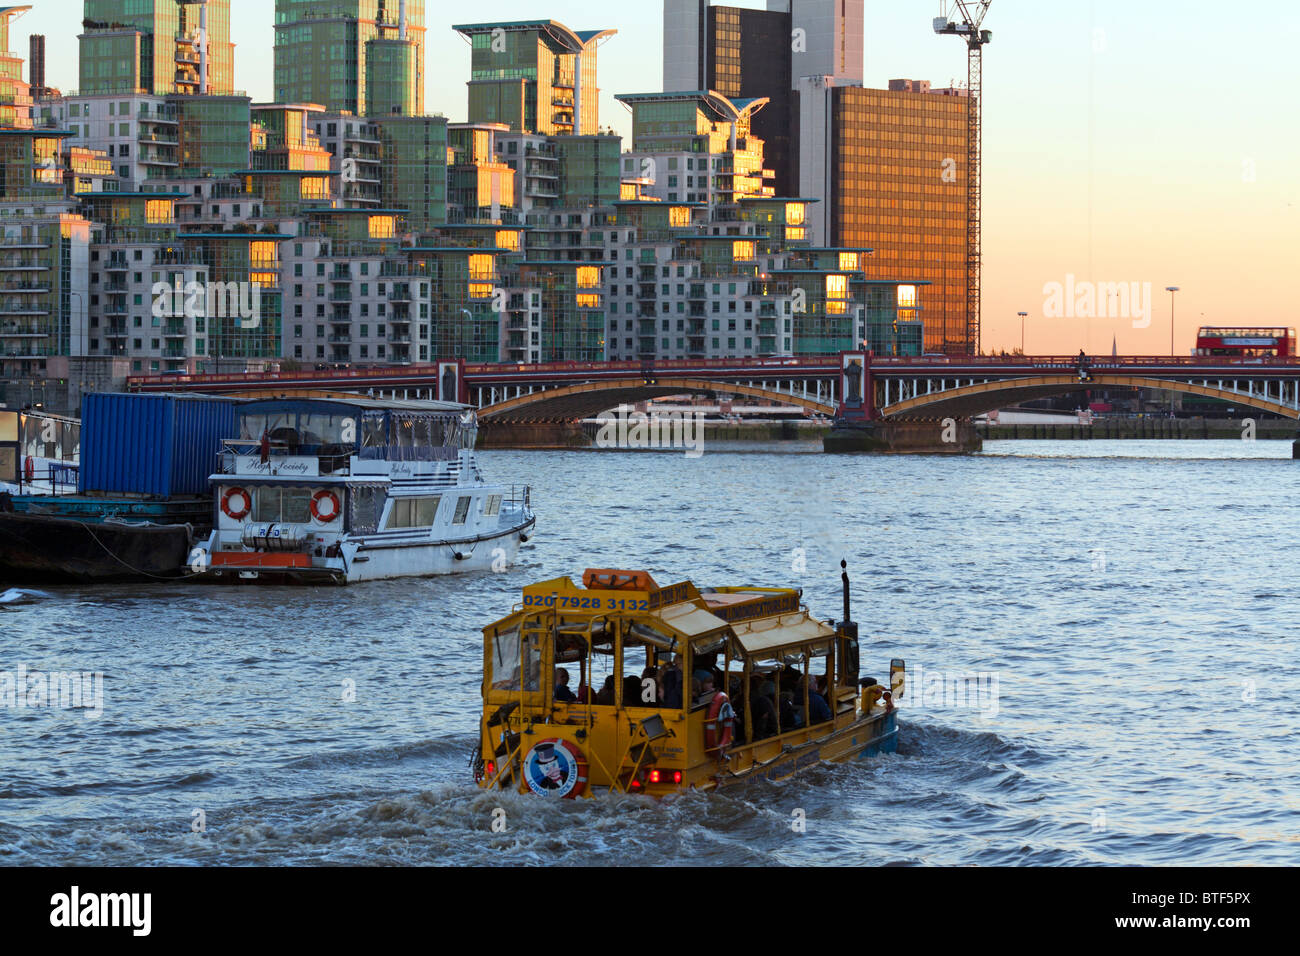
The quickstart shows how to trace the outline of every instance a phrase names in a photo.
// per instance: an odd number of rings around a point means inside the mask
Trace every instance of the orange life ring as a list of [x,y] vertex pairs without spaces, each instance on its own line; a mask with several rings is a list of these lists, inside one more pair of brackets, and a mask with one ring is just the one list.
[[35,465],[34,458],[30,455],[26,457],[24,465],[24,472],[25,480],[30,483],[30,482],[34,481],[35,473]]
[[540,741],[529,750],[522,763],[522,777],[529,790],[538,795],[568,799],[574,799],[584,792],[588,779],[588,765],[582,752],[574,743],[558,738],[547,738]]
[[[224,492],[221,503],[222,512],[233,520],[238,521],[246,517],[250,513],[252,502],[252,495],[242,487],[235,486],[229,488]],[[231,500],[237,496],[241,499],[238,510],[232,507]]]
[[705,733],[706,752],[723,752],[731,744],[734,735],[735,713],[726,694],[718,691],[713,697],[704,727]]
[[[313,496],[310,505],[310,511],[314,519],[322,523],[327,523],[333,521],[339,516],[341,509],[339,498],[330,490],[320,490]],[[327,500],[331,503],[328,514],[323,514],[319,503]]]

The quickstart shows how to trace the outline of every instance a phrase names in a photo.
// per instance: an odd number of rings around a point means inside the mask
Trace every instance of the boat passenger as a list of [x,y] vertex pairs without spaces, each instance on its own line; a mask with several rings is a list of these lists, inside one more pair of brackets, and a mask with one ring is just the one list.
[[820,692],[820,681],[814,676],[809,674],[808,683],[808,718],[807,723],[810,725],[822,723],[832,720],[832,715],[828,703]]
[[744,728],[745,722],[742,716],[747,705],[746,697],[744,691],[742,675],[733,673],[728,675],[728,694],[737,715],[734,725],[734,739],[737,744],[746,743]]
[[802,726],[802,721],[794,706],[793,693],[789,691],[782,691],[779,696],[778,707],[780,718],[780,725],[783,732],[788,730],[797,729]]
[[[638,691],[638,702],[643,706],[657,707],[661,705],[662,694],[659,682],[659,669],[653,666],[648,666],[642,671],[641,685]],[[652,691],[650,700],[646,701],[647,680],[651,681],[648,689]]]
[[760,684],[760,678],[756,676],[751,679],[749,696],[751,719],[755,742],[776,735],[778,731],[777,713],[770,697],[762,692],[764,685]]
[[496,682],[492,685],[494,689],[516,690],[520,689],[520,668],[517,664],[512,670],[510,676],[506,679]]
[[576,702],[576,698],[573,692],[568,688],[569,678],[569,674],[567,670],[563,668],[557,668],[555,672],[555,689],[554,698],[556,701],[568,703]]
[[714,675],[710,670],[698,669],[693,674],[693,706],[698,707],[709,703],[715,695]]
[[623,679],[623,707],[642,706],[643,688],[641,679],[633,675],[625,675]]
[[607,677],[601,690],[596,694],[595,701],[596,705],[611,706],[615,703],[614,696],[614,678],[612,674]]
[[674,656],[671,664],[665,668],[661,677],[661,700],[664,707],[672,709],[680,709],[683,705],[682,656],[679,654]]

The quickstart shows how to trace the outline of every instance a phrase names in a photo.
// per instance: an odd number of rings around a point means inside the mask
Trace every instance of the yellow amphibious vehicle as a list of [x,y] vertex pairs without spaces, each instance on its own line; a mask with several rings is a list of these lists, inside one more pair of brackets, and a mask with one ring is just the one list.
[[819,621],[801,603],[801,590],[747,587],[699,589],[689,581],[662,587],[641,571],[586,570],[580,587],[566,576],[528,586],[511,614],[484,629],[483,714],[472,764],[478,785],[569,798],[591,794],[595,788],[659,795],[690,788],[711,789],[757,778],[782,779],[826,761],[840,761],[896,751],[898,732],[895,702],[904,688],[904,661],[891,661],[887,686],[859,675],[858,627],[850,620],[847,571],[843,573],[844,619],[838,624]]

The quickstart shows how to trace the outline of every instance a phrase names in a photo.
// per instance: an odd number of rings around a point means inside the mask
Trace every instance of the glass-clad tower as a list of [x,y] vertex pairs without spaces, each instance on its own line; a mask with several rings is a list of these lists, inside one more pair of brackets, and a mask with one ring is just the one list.
[[603,30],[576,32],[554,20],[465,24],[452,27],[469,39],[472,49],[468,102],[469,123],[502,123],[513,131],[551,135],[593,135],[599,132],[599,91],[597,87],[597,45],[617,31]]
[[425,0],[275,0],[274,88],[276,101],[323,104],[329,112],[347,111],[357,115],[422,115],[424,111],[424,68]]
[[[79,93],[86,94],[106,92],[164,94],[200,92],[206,70],[206,91],[210,93],[231,93],[233,86],[233,45],[230,41],[230,0],[84,0],[83,32],[79,37],[80,70]],[[200,50],[199,34],[205,19],[207,36],[206,61]]]

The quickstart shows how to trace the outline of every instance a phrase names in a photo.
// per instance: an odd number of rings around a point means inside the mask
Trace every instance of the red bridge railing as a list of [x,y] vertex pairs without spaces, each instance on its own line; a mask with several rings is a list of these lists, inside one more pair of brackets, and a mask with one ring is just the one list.
[[[585,373],[719,371],[762,374],[767,372],[832,371],[839,367],[838,355],[789,358],[728,359],[695,359],[662,361],[564,362],[532,364],[512,363],[468,363],[463,367],[466,384],[473,385],[475,380],[505,375],[544,379],[549,375]],[[372,380],[438,378],[438,364],[423,363],[416,365],[358,367],[271,372],[133,376],[127,379],[128,390],[152,390],[233,384],[255,385],[281,382],[355,384]],[[957,356],[873,357],[872,367],[879,370],[966,368],[999,369],[1078,368],[1079,355],[1056,356]],[[1277,369],[1300,370],[1300,358],[1246,358],[1194,356],[1091,356],[1087,356],[1090,368],[1165,369],[1173,367],[1190,369],[1203,368]]]

